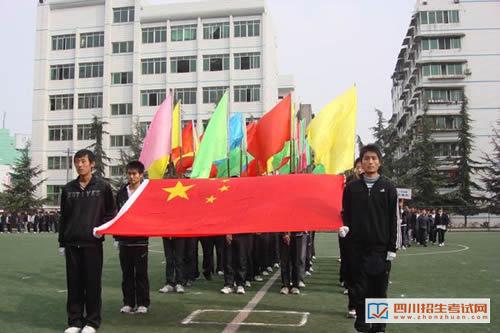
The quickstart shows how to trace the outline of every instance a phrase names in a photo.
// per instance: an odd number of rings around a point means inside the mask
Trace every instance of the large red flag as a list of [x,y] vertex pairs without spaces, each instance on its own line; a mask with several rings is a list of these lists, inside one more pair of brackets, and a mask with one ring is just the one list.
[[254,158],[258,160],[261,166],[266,166],[269,158],[278,153],[283,149],[285,142],[289,141],[291,136],[291,96],[287,95],[284,99],[277,104],[274,108],[263,116],[257,123],[253,140],[248,140],[248,151]]
[[344,181],[343,176],[302,174],[292,175],[221,179],[173,179],[151,180],[143,182],[119,213],[113,220],[96,229],[97,233],[125,236],[180,237],[191,237],[230,234],[267,232],[318,231],[334,231],[342,225],[341,212],[343,187]]

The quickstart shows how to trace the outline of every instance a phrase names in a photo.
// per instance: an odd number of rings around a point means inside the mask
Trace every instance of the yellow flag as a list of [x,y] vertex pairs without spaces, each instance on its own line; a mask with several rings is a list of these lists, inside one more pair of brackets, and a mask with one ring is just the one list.
[[356,118],[357,108],[357,88],[354,86],[328,104],[316,115],[307,128],[307,139],[311,147],[314,151],[315,163],[324,165],[327,174],[338,174],[352,168],[354,160]]
[[171,144],[172,149],[176,148],[181,146],[180,138],[181,134],[180,117],[180,102],[178,102],[175,106],[172,112],[172,132],[171,130],[172,136],[172,146]]

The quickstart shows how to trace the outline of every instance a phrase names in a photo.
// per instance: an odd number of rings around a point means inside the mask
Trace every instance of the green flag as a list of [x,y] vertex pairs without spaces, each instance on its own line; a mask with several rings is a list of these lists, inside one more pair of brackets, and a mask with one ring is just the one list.
[[324,174],[326,173],[324,165],[320,164],[316,165],[312,173],[315,174]]
[[220,100],[210,120],[206,129],[194,162],[191,178],[208,178],[210,174],[211,168],[214,161],[221,160],[227,158],[228,139],[227,135],[228,99],[228,92],[226,91]]
[[[230,167],[230,176],[240,176],[241,172],[245,171],[247,161],[250,162],[254,159],[252,156],[244,151],[242,152],[239,147],[232,150],[231,151],[229,156],[230,162],[229,161]],[[217,177],[220,178],[224,178],[228,177],[227,166],[227,159],[225,159],[219,163],[217,169],[218,172]],[[245,159],[245,153],[248,156]]]

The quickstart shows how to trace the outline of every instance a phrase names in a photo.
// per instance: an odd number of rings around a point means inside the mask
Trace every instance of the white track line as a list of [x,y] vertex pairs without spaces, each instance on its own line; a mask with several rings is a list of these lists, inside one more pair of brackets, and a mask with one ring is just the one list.
[[225,330],[224,328],[223,333],[233,333],[237,331],[243,321],[249,316],[252,311],[262,299],[270,288],[278,278],[280,275],[280,270],[278,270],[266,283],[247,304],[242,311],[240,311],[230,323],[226,325]]
[[299,322],[295,324],[273,323],[247,322],[243,322],[239,325],[246,326],[265,326],[269,327],[273,326],[286,327],[300,327],[305,325],[310,314],[309,312],[284,311],[264,310],[234,310],[212,309],[198,309],[193,312],[187,317],[182,321],[182,324],[201,324],[222,325],[226,325],[227,323],[215,321],[198,321],[194,320],[197,316],[203,313],[212,312],[218,312],[220,313],[225,312],[238,313],[243,312],[264,313],[283,314],[287,314],[298,315],[301,317]]

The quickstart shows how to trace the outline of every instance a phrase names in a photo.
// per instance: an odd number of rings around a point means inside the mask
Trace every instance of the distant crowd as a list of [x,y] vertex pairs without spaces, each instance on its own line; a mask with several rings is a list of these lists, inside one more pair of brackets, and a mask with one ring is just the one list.
[[405,207],[400,215],[402,220],[401,225],[402,243],[401,250],[411,246],[412,243],[426,247],[429,241],[433,246],[437,242],[440,247],[445,246],[445,235],[450,223],[449,214],[441,209],[436,209]]
[[58,212],[54,210],[41,210],[34,212],[20,212],[22,213],[4,211],[0,213],[0,233],[6,232],[11,233],[15,232],[20,233],[24,232],[27,233],[31,233],[52,232],[57,233],[59,229],[59,221],[60,217]]

